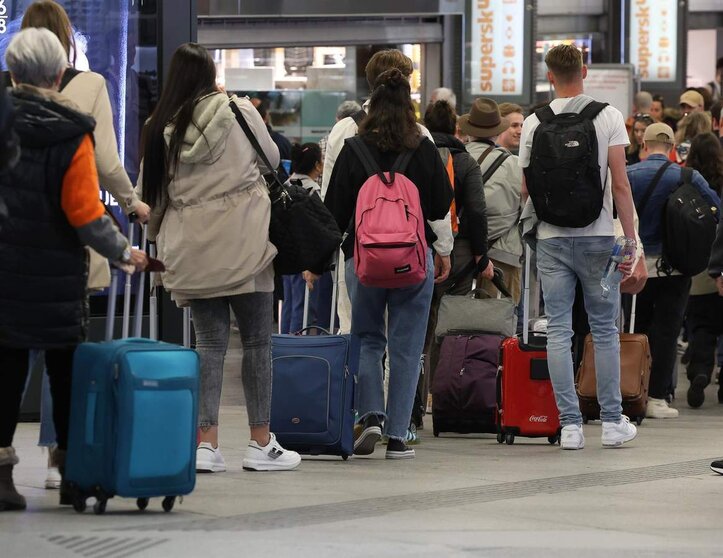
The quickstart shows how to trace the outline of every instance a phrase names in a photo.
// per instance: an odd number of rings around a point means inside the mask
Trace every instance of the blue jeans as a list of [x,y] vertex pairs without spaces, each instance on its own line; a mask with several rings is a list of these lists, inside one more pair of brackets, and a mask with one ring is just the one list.
[[[51,447],[56,445],[56,432],[53,420],[53,403],[50,388],[50,384],[46,366],[44,366],[42,377],[40,419],[40,426],[38,446],[43,447]],[[29,362],[28,369],[33,370],[36,360],[41,359],[44,363],[45,355],[44,351],[35,350],[31,350],[29,354]],[[27,391],[30,380],[30,375],[29,373],[25,389]]]
[[581,425],[582,420],[575,388],[571,348],[573,332],[572,325],[572,310],[577,280],[580,280],[594,344],[598,400],[601,408],[601,420],[605,422],[620,422],[622,412],[620,386],[620,355],[618,331],[616,322],[619,314],[620,295],[617,287],[613,289],[607,299],[603,298],[600,283],[614,243],[614,237],[573,237],[539,240],[537,244],[537,267],[540,274],[546,313],[548,320],[548,337],[547,341],[548,363],[562,426]]
[[[301,273],[294,275],[283,275],[283,281],[284,299],[283,299],[280,330],[282,334],[296,333],[303,328],[303,315],[306,284]],[[312,315],[309,318],[309,324],[313,324]],[[312,313],[310,307],[310,314]]]
[[[423,350],[427,324],[434,285],[434,266],[430,250],[427,257],[427,277],[422,283],[411,287],[392,289],[366,287],[360,283],[354,271],[353,259],[347,260],[345,274],[352,305],[352,333],[360,339],[360,355],[357,391],[357,408],[360,420],[374,414],[385,420],[385,434],[393,439],[404,440],[409,426],[420,369],[420,360]],[[388,398],[385,413],[383,381],[383,356],[388,345],[390,368]],[[388,328],[385,323],[385,310],[388,316]]]

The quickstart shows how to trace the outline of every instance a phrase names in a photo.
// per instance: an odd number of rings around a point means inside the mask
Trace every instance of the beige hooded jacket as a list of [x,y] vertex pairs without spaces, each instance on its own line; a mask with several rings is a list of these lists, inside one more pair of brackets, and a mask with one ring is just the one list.
[[[178,165],[168,187],[168,203],[165,208],[154,208],[151,225],[161,220],[156,239],[159,259],[167,266],[161,281],[179,306],[186,306],[191,299],[203,299],[257,292],[272,292],[274,288],[272,263],[277,251],[269,239],[270,202],[267,189],[260,170],[263,166],[232,112],[228,95],[218,92],[197,101],[193,119],[198,127],[192,125],[187,129]],[[258,112],[247,98],[240,99],[234,96],[232,100],[240,109],[272,165],[279,166],[279,152]],[[174,128],[168,125],[165,132],[167,144]]]

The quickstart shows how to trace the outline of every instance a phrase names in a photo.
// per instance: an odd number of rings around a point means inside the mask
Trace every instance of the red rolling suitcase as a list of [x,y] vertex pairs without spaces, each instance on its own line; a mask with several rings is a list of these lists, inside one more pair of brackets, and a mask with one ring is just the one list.
[[527,245],[525,257],[524,313],[523,319],[524,327],[522,337],[506,338],[502,344],[500,364],[498,375],[497,442],[502,443],[513,444],[516,436],[531,437],[546,437],[551,444],[559,443],[560,436],[559,412],[557,408],[547,363],[546,335],[535,332],[529,333],[530,297],[530,264],[531,250]]

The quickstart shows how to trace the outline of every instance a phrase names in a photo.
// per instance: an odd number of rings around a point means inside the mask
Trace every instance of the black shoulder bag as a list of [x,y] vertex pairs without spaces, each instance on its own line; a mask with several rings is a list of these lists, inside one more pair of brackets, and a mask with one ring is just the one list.
[[334,218],[318,196],[310,196],[303,187],[293,183],[283,184],[267,158],[258,141],[235,102],[231,101],[230,106],[236,117],[237,121],[261,160],[269,171],[264,176],[269,192],[271,203],[271,212],[269,229],[270,239],[279,252],[274,261],[275,272],[280,275],[288,275],[300,273],[306,270],[319,271],[325,270],[341,243],[342,236]]

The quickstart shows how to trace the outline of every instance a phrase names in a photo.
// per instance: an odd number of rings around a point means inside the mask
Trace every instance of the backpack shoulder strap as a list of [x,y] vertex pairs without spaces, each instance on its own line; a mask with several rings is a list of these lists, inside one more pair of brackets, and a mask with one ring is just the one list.
[[366,110],[362,108],[351,116],[355,123],[356,123],[358,127],[365,118],[366,118],[367,114]]
[[652,194],[655,189],[662,178],[667,169],[673,164],[671,161],[666,161],[660,168],[652,180],[645,193],[641,201],[639,206],[638,211],[639,218],[642,218],[643,213]]
[[63,74],[60,84],[59,89],[62,92],[65,87],[72,81],[72,79],[83,72],[72,67],[68,67]]
[[400,154],[393,165],[391,171],[392,173],[397,172],[401,174],[404,174],[416,150],[411,149],[407,149],[400,153]]
[[482,178],[483,184],[489,181],[489,180],[500,167],[512,154],[508,151],[504,150],[500,150],[500,154],[494,162],[490,166],[484,174]]
[[580,113],[580,118],[587,120],[594,120],[601,111],[605,109],[609,104],[595,101],[592,101],[584,107],[584,108]]
[[687,184],[692,184],[693,176],[693,169],[686,167],[681,167],[681,177],[680,184],[681,186]]
[[369,177],[375,174],[382,174],[379,166],[368,147],[362,138],[358,136],[346,139],[346,143],[352,150],[362,163],[363,166],[368,177]]
[[539,109],[534,113],[538,118],[541,123],[545,123],[549,122],[554,119],[556,115],[552,109],[549,105],[546,106]]

